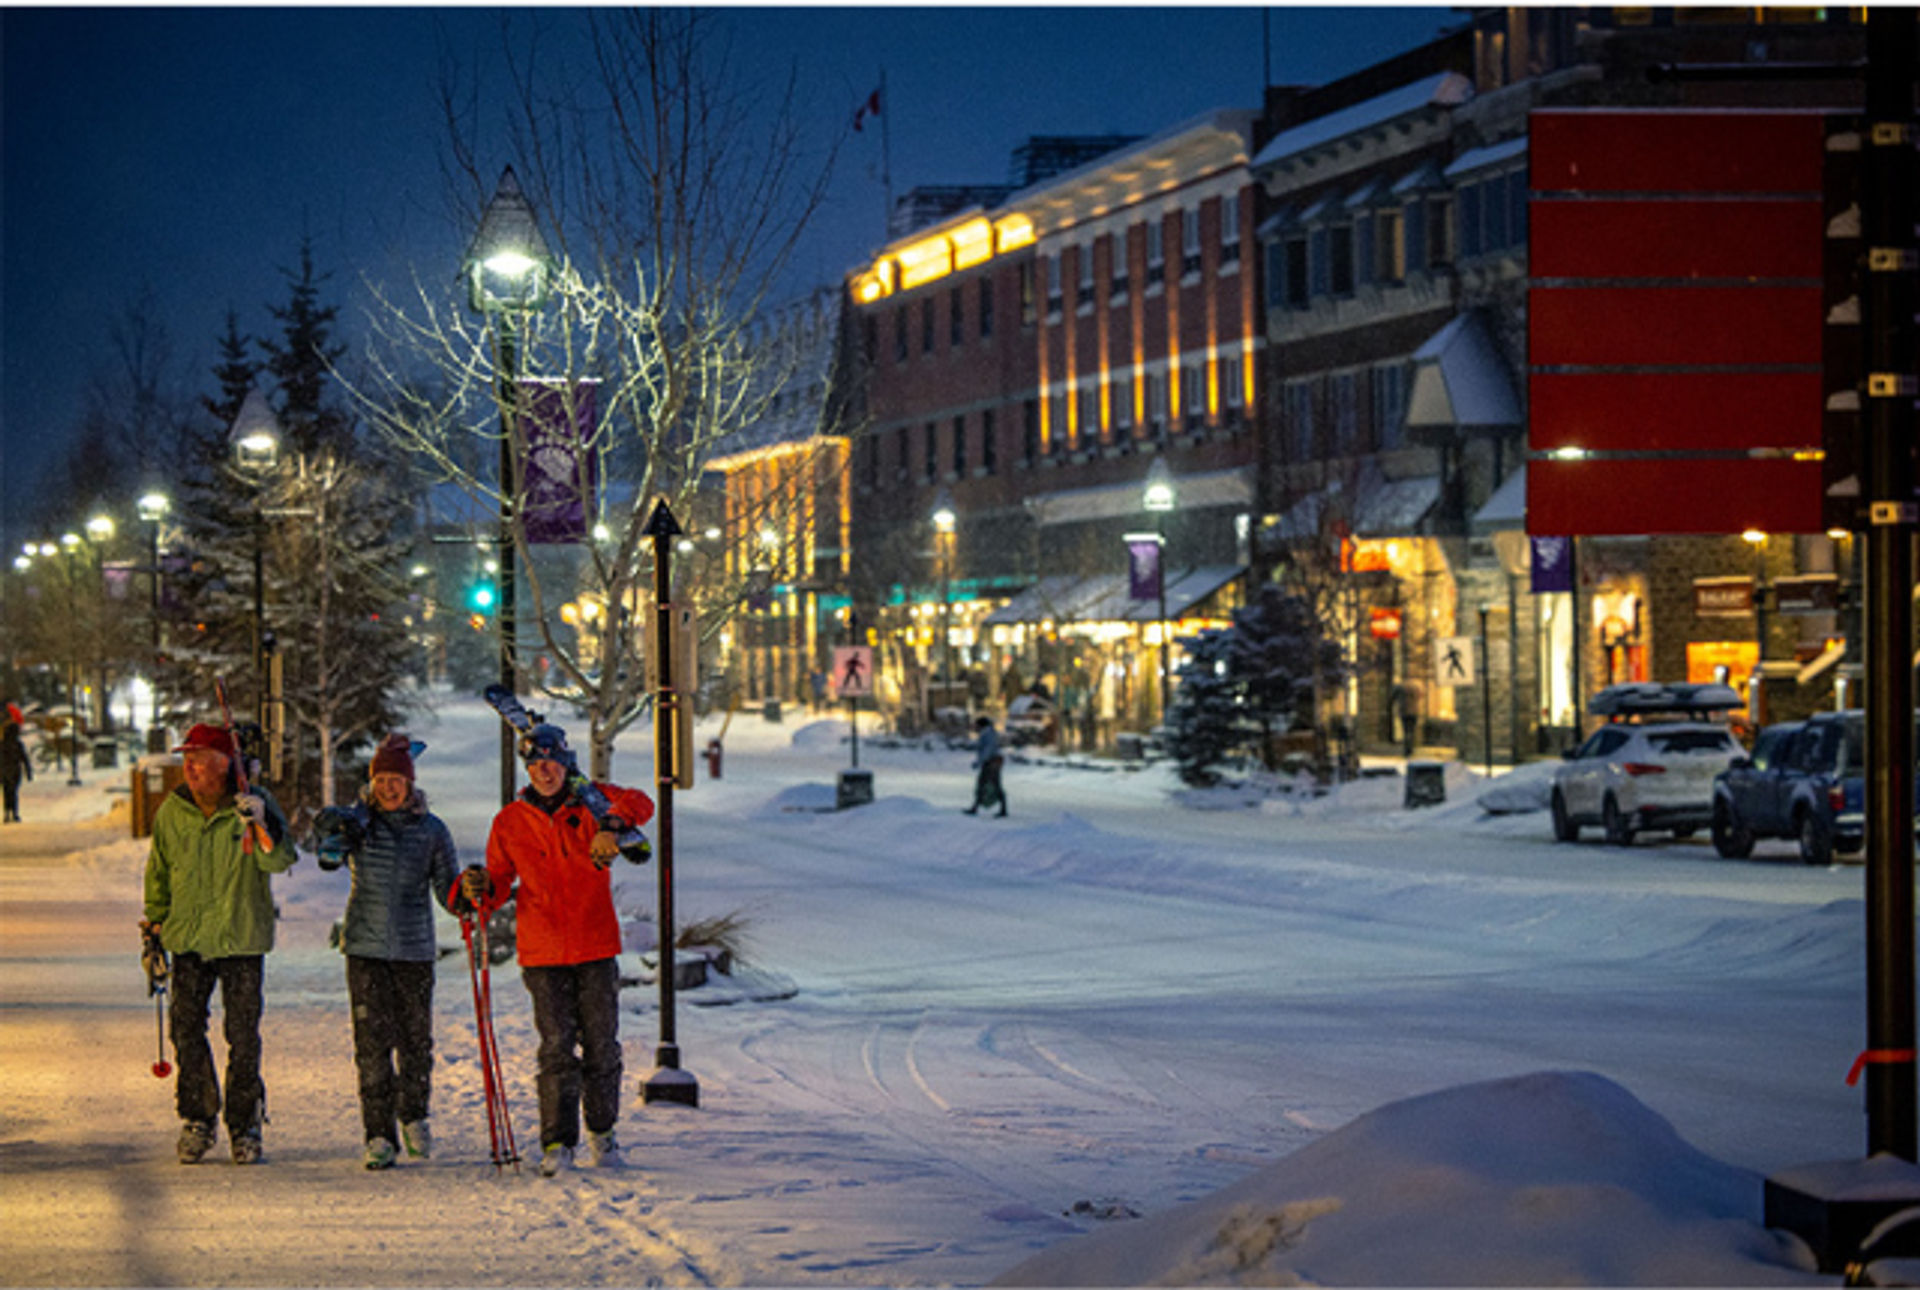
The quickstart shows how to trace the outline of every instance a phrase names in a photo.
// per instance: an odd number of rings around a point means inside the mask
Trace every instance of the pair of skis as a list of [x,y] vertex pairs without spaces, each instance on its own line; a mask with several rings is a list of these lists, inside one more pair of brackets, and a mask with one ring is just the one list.
[[[578,766],[570,756],[567,766],[567,786],[575,798],[600,827],[615,832],[622,852],[643,860],[651,854],[651,848],[642,830],[619,817],[605,794]],[[543,721],[543,715],[528,711],[509,687],[497,684],[485,688],[483,697],[512,729],[524,736]]]
[[487,916],[470,906],[460,917],[469,965],[484,1094],[486,1103],[492,1162],[497,1170],[509,1165],[519,1172],[519,1158],[514,1138],[493,1022],[490,970],[491,963],[487,937]]

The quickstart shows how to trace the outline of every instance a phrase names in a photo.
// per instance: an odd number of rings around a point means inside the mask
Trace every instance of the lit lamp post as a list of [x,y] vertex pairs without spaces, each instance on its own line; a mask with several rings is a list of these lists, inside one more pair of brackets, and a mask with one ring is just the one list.
[[[490,321],[496,344],[496,394],[501,422],[499,461],[500,529],[498,542],[500,569],[498,605],[500,683],[517,694],[515,536],[517,493],[514,426],[523,318],[540,307],[548,295],[554,267],[530,205],[510,165],[504,171],[461,265],[470,308]],[[515,734],[503,724],[501,738],[500,794],[502,805],[512,802],[515,790]]]
[[278,465],[282,429],[264,395],[256,388],[249,390],[229,432],[229,444],[237,470],[253,484],[252,615],[251,651],[255,690],[256,721],[263,731],[267,724],[268,689],[265,652],[268,639],[264,623],[264,541],[265,513],[261,493],[266,476]]
[[1765,557],[1769,536],[1765,531],[1749,529],[1742,533],[1742,537],[1754,550],[1755,567],[1753,597],[1756,625],[1757,665],[1764,663],[1766,651],[1766,635],[1767,625],[1765,601],[1765,593],[1767,589]]
[[160,556],[161,528],[170,510],[170,500],[165,494],[156,490],[143,495],[135,502],[139,519],[150,525],[150,562],[149,566],[151,642],[157,664],[162,644],[160,618],[160,581],[161,577]]
[[110,735],[113,731],[111,706],[108,700],[107,665],[101,638],[106,614],[103,546],[113,538],[117,527],[112,518],[103,513],[89,518],[85,526],[94,565],[95,591],[100,597],[97,613],[91,616],[89,636],[93,643],[97,670],[97,686],[101,730]]
[[1155,457],[1147,473],[1142,502],[1143,508],[1154,516],[1159,550],[1155,565],[1157,607],[1160,638],[1160,718],[1164,724],[1170,700],[1170,648],[1165,591],[1166,542],[1165,535],[1165,517],[1177,505],[1177,494],[1170,471],[1163,457]]
[[935,529],[940,558],[939,667],[942,685],[948,687],[952,684],[950,625],[950,584],[952,555],[957,519],[949,494],[943,489],[937,498],[931,517]]
[[[67,532],[60,539],[59,549],[63,555],[68,605],[68,625],[69,655],[68,678],[70,738],[70,773],[69,786],[78,786],[82,782],[78,774],[78,754],[80,731],[80,716],[77,704],[78,648],[78,633],[72,628],[77,616],[73,557],[82,540],[77,533]],[[50,542],[42,546],[42,551],[50,555],[57,549]]]

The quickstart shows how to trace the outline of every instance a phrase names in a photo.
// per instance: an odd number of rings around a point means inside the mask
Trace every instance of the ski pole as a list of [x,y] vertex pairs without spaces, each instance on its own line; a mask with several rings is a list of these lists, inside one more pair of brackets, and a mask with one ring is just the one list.
[[154,1077],[163,1079],[171,1074],[172,1068],[166,1057],[165,1042],[165,1005],[169,981],[170,966],[166,951],[156,930],[142,923],[142,966],[145,972],[150,996],[154,999],[156,1011],[156,1037],[157,1057],[151,1068]]
[[492,1071],[484,1038],[485,1015],[474,945],[472,915],[463,915],[461,921],[467,953],[474,1006],[476,1030],[490,1141],[491,1159],[497,1169],[502,1161],[495,1110],[495,1094]]
[[501,1135],[506,1147],[505,1159],[518,1171],[519,1158],[514,1138],[493,1017],[491,986],[491,956],[487,921],[483,919],[479,931],[481,954],[481,985],[485,1003],[485,1018],[484,1041],[488,1051],[488,1060],[492,1070]]

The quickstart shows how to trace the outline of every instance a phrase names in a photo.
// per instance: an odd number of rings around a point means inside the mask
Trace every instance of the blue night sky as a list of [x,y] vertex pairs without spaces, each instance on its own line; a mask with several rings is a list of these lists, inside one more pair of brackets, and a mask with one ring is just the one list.
[[[474,8],[13,8],[0,9],[0,128],[0,474],[8,545],[79,518],[40,513],[38,482],[77,422],[85,389],[108,364],[108,332],[142,288],[152,289],[186,389],[205,391],[229,306],[247,334],[269,333],[304,231],[351,344],[366,300],[361,283],[452,274],[471,227],[450,209],[439,161],[445,137],[433,81],[442,56],[485,66],[499,43],[501,10]],[[1214,108],[1260,105],[1262,10],[1255,7],[947,7],[928,8],[723,8],[742,72],[774,77],[797,65],[808,107],[824,135],[843,127],[885,72],[893,192],[923,184],[1003,181],[1010,152],[1030,134],[1151,133]],[[1422,42],[1463,20],[1452,8],[1274,7],[1270,59],[1275,82],[1319,84]],[[872,127],[848,139],[827,209],[796,273],[795,289],[835,281],[882,239],[881,133]],[[543,21],[563,29],[579,11],[548,7]]]

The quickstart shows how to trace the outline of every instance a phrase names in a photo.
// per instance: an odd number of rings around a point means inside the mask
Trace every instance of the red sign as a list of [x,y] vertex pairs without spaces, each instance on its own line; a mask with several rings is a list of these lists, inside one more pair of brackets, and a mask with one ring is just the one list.
[[1401,635],[1402,611],[1398,609],[1386,608],[1373,608],[1370,612],[1370,633],[1373,638],[1387,640],[1397,639]]
[[1820,531],[1821,501],[1825,115],[1814,111],[1537,110],[1530,120],[1529,464],[1527,526],[1532,534],[1646,534]]

